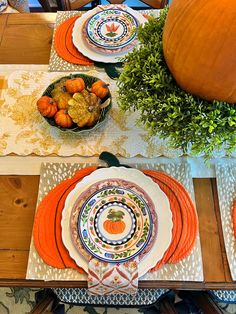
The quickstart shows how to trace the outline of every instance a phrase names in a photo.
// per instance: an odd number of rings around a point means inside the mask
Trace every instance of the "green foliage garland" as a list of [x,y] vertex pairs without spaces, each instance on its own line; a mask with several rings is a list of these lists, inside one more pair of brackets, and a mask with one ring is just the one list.
[[170,145],[174,148],[178,148],[182,149],[184,153],[191,153],[193,156],[203,152],[206,158],[212,157],[213,151],[224,149],[229,156],[236,148],[236,106],[222,101],[207,101],[183,91],[176,83],[167,66],[164,59],[162,45],[162,36],[164,24],[168,9],[164,9],[161,13],[159,18],[151,18],[145,25],[138,28],[138,37],[141,44],[139,48],[135,49],[123,58],[124,67],[118,81],[118,102],[121,109],[125,111],[140,111],[140,116],[139,121],[146,126],[152,135],[158,135],[162,138],[169,139]]

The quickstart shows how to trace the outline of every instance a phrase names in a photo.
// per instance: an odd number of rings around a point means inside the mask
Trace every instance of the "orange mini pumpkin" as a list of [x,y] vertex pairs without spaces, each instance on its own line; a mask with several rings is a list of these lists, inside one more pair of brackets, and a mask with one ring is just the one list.
[[56,102],[51,98],[47,96],[43,96],[39,98],[37,102],[37,107],[39,111],[42,115],[42,116],[49,117],[53,117],[56,113],[58,109],[57,106]]
[[95,95],[101,99],[102,99],[108,95],[109,91],[108,86],[110,85],[108,84],[107,84],[101,80],[100,80],[96,81],[96,82],[92,84],[91,88],[91,92],[95,94]]
[[72,126],[73,124],[72,118],[69,115],[67,111],[68,110],[62,109],[58,111],[55,116],[54,119],[57,125],[63,127],[68,128]]
[[83,79],[81,78],[74,78],[66,80],[65,85],[65,87],[67,91],[68,92],[72,94],[79,92],[81,92],[84,88],[85,90],[85,83]]

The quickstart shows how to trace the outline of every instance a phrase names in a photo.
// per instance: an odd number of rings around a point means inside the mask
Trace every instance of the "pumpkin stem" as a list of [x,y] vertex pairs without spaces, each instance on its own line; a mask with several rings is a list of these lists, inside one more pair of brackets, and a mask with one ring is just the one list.
[[125,214],[124,213],[123,211],[119,210],[110,209],[109,212],[109,214],[107,216],[108,219],[113,221],[116,222],[114,221],[119,221],[123,219]]

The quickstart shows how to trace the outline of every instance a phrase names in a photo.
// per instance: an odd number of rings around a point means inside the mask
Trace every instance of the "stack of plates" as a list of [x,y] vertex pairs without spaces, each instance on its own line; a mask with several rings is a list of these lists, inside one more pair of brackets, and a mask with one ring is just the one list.
[[136,30],[138,26],[145,23],[146,21],[142,14],[124,5],[109,5],[105,6],[99,6],[85,13],[75,22],[72,34],[73,45],[84,55],[94,61],[114,63],[119,61],[119,58],[124,56],[128,52],[138,45],[138,42],[136,34]]
[[62,214],[62,240],[70,255],[75,261],[78,266],[88,272],[88,262],[92,257],[111,263],[124,262],[128,261],[138,255],[140,260],[139,267],[139,277],[143,275],[156,265],[156,263],[160,260],[171,243],[172,235],[172,214],[167,196],[151,179],[140,171],[133,169],[128,169],[121,167],[110,167],[112,168],[98,169],[78,183],[74,189],[68,194]]

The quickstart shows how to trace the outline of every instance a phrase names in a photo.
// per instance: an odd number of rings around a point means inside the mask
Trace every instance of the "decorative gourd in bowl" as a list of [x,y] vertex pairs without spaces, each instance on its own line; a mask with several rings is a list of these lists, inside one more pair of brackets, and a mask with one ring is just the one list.
[[183,90],[207,100],[215,100],[224,101],[230,103],[236,103],[236,4],[236,0],[230,0],[225,1],[213,0],[208,1],[202,0],[173,0],[168,12],[163,33],[163,50],[165,59],[169,69],[178,84]]
[[107,84],[98,78],[82,74],[75,74],[63,77],[49,85],[37,102],[37,107],[39,111],[49,124],[65,132],[67,131],[77,133],[86,133],[96,129],[102,125],[107,120],[108,113],[111,108],[111,94]]

